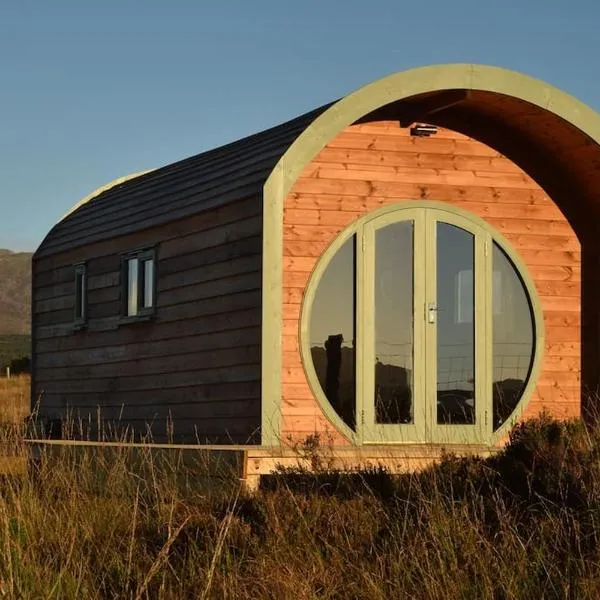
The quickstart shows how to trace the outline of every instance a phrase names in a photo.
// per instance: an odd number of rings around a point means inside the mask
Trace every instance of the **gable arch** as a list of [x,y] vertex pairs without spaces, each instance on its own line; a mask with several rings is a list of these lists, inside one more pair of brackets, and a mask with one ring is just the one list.
[[[595,190],[600,188],[600,115],[575,98],[544,82],[522,74],[496,67],[468,64],[450,64],[418,68],[394,74],[367,85],[343,98],[323,112],[302,132],[277,163],[264,185],[263,319],[272,325],[263,329],[263,444],[276,443],[280,428],[282,314],[281,310],[283,234],[282,228],[284,199],[304,169],[322,148],[348,126],[361,121],[396,118],[404,125],[419,121],[448,127],[493,147],[519,166],[539,184],[556,203],[571,223],[582,245],[584,275],[597,268],[598,263],[593,223],[600,217],[600,209]],[[586,334],[583,366],[585,387],[594,387],[598,350],[599,314],[595,307],[600,299],[595,284],[583,283],[583,317]]]

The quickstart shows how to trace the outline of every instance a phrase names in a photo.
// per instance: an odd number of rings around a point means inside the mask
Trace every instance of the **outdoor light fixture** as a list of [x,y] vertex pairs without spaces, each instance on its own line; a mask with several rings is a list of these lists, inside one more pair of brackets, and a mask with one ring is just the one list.
[[421,124],[415,124],[410,130],[410,135],[418,137],[428,137],[437,133],[438,129],[435,125]]

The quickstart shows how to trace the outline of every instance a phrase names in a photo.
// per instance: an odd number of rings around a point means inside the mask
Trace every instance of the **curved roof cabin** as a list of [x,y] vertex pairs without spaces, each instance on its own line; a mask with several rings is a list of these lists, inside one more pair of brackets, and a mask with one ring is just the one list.
[[52,420],[72,416],[95,421],[96,415],[156,440],[274,446],[301,441],[316,432],[337,448],[363,452],[375,446],[410,448],[419,456],[434,455],[447,444],[484,451],[501,444],[514,421],[546,411],[562,419],[581,415],[598,384],[600,305],[597,225],[600,215],[600,116],[570,96],[538,80],[498,68],[475,65],[441,65],[396,73],[287,123],[227,145],[129,179],[118,180],[79,205],[51,230],[33,257],[33,400],[40,403],[40,416]]

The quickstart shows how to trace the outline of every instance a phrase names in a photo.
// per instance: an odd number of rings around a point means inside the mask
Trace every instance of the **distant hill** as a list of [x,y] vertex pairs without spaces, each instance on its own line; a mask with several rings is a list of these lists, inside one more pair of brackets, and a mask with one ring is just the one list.
[[0,249],[0,336],[11,335],[30,336],[31,298],[31,263],[32,253],[21,252],[17,253],[6,249]]

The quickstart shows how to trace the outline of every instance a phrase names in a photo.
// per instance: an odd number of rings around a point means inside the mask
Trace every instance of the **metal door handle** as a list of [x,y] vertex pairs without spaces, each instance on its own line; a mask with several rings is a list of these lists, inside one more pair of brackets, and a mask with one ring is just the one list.
[[432,324],[436,323],[436,313],[438,310],[438,306],[434,303],[428,303],[427,308],[427,319],[428,323]]

